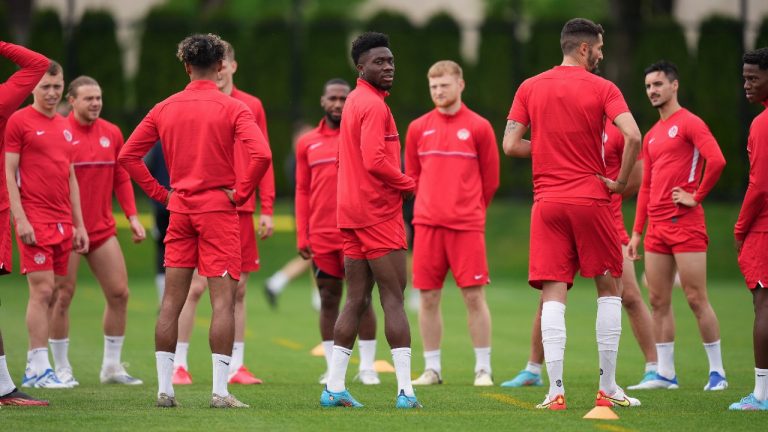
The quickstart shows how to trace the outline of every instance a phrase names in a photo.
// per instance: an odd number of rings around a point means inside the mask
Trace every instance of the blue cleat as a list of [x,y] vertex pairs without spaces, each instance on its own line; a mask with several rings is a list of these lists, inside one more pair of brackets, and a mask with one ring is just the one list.
[[728,383],[725,378],[725,377],[721,375],[716,371],[712,371],[709,375],[709,382],[705,385],[704,390],[707,391],[717,391],[726,389],[728,387]]
[[764,410],[768,411],[768,400],[761,401],[756,398],[752,392],[749,395],[743,398],[738,402],[733,403],[729,406],[729,410],[752,411]]
[[656,379],[656,371],[650,370],[652,371],[649,371],[645,372],[641,380],[638,384],[626,387],[630,390],[640,389],[644,389],[646,384],[647,383]]
[[506,381],[501,384],[501,387],[510,387],[514,388],[518,387],[537,386],[543,386],[543,382],[540,374],[536,374],[531,372],[527,370],[523,370],[518,373],[516,377],[511,380]]
[[395,407],[401,409],[405,409],[422,408],[424,407],[420,404],[415,395],[413,396],[406,396],[403,389],[401,390],[397,398]]
[[340,392],[330,392],[326,386],[321,395],[320,402],[321,407],[348,407],[359,408],[364,406],[354,399],[347,390]]
[[661,375],[654,371],[654,375],[647,380],[644,378],[643,382],[634,386],[628,387],[634,390],[655,389],[678,389],[679,387],[678,382],[676,377],[671,378],[667,378]]

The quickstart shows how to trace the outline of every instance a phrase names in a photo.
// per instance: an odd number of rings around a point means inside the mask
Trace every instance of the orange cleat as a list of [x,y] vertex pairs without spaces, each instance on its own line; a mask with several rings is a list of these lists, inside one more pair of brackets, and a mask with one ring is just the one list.
[[557,410],[566,410],[566,404],[565,400],[564,395],[560,394],[550,398],[549,394],[546,396],[544,401],[540,404],[536,405],[536,409]]
[[230,375],[228,382],[230,384],[239,384],[250,385],[261,384],[264,382],[262,380],[256,377],[243,365],[237,371]]
[[182,366],[179,366],[174,369],[172,380],[172,385],[192,385],[192,379],[191,375],[187,370],[187,369]]

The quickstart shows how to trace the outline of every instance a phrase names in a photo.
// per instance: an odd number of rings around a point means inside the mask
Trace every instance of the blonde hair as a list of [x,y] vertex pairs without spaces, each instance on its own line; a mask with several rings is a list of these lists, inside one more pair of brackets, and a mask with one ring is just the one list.
[[443,60],[437,62],[431,66],[427,74],[428,78],[436,78],[447,74],[455,76],[460,79],[463,79],[463,75],[462,68],[456,62],[449,60]]

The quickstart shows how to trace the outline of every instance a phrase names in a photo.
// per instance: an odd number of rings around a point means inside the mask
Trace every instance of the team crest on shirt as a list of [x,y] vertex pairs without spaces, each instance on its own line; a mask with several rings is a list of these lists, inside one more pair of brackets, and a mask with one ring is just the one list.
[[45,255],[44,255],[41,253],[36,253],[33,258],[35,263],[38,265],[41,265],[45,263],[46,259]]
[[457,138],[463,141],[467,140],[470,136],[470,131],[465,128],[463,128],[457,131]]
[[110,142],[109,138],[105,136],[101,136],[99,140],[100,145],[104,148],[108,148],[110,146]]
[[678,132],[678,127],[677,125],[673,125],[668,131],[668,136],[671,138],[675,138]]
[[67,142],[71,142],[73,140],[73,136],[71,132],[67,129],[64,129],[63,132],[64,137]]

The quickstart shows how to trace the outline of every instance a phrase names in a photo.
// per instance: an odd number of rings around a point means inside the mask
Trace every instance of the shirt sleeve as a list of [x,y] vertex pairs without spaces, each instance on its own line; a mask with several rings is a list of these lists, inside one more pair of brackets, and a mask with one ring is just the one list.
[[644,139],[641,152],[643,156],[643,173],[641,185],[637,196],[636,213],[633,231],[642,234],[644,229],[647,217],[647,209],[650,196],[650,188],[652,164],[648,151],[648,134]]
[[[114,181],[113,188],[116,197],[127,219],[128,218],[137,214],[133,189],[128,173],[118,164],[116,164],[114,172]],[[115,133],[113,133],[113,137],[117,145],[116,149],[118,154],[124,145],[123,138],[119,130],[115,127]]]
[[[260,206],[260,213],[266,215],[272,215],[274,211],[275,191],[275,186],[274,167],[272,162],[270,162],[269,168],[261,180],[258,187]],[[263,106],[259,100],[257,100],[257,106],[253,113],[257,124],[261,130],[265,140],[269,146],[270,144],[268,133],[266,115]]]
[[18,117],[12,116],[7,123],[3,138],[4,140],[5,151],[13,153],[21,153],[24,141],[24,132]]
[[530,115],[528,109],[528,99],[529,87],[526,80],[518,89],[514,97],[507,119],[525,125],[526,127],[530,126]]
[[118,157],[118,162],[150,198],[160,203],[165,205],[168,199],[169,191],[162,186],[150,173],[143,160],[144,157],[159,139],[159,136],[154,116],[154,108],[145,117],[133,132],[121,150]]
[[297,245],[298,249],[302,249],[308,246],[310,202],[311,184],[311,173],[307,158],[306,142],[301,140],[297,143],[296,150],[296,181],[295,204],[297,239]]
[[257,184],[265,174],[271,164],[271,151],[267,142],[258,126],[256,124],[252,113],[244,105],[235,114],[235,137],[240,140],[247,150],[249,157],[249,162],[246,170],[242,178],[236,188],[235,197],[235,201],[237,205],[243,205],[254,192]]
[[615,84],[609,81],[606,81],[607,84],[605,89],[604,108],[607,117],[612,121],[619,115],[630,111],[626,102],[621,92]]
[[490,204],[499,186],[500,178],[499,152],[494,131],[489,122],[485,121],[481,125],[477,149],[479,167],[481,175],[483,196],[486,209]]
[[4,56],[21,67],[21,69],[17,71],[6,81],[0,85],[0,117],[7,118],[11,115],[26,98],[34,88],[45,73],[49,65],[49,60],[44,56],[21,46],[5,42],[0,41],[0,55]]
[[412,122],[409,126],[406,134],[405,151],[405,173],[414,180],[415,185],[414,190],[418,195],[419,178],[421,170],[420,162],[418,154],[418,140],[421,134],[421,131],[416,122]]
[[704,122],[700,118],[696,118],[689,125],[688,138],[699,151],[700,155],[705,159],[706,164],[702,179],[697,189],[694,193],[694,199],[700,203],[705,199],[717,182],[726,164],[726,162],[721,150],[716,140]]
[[764,147],[766,143],[756,143],[751,136],[749,146],[751,150],[750,160],[749,181],[748,185],[734,230],[734,235],[737,240],[743,241],[750,230],[755,221],[762,212],[768,198],[768,153]]
[[403,173],[400,167],[392,164],[387,150],[385,125],[390,119],[389,111],[383,105],[373,107],[364,115],[361,126],[361,151],[364,168],[372,175],[394,189],[402,191],[412,191],[415,187],[414,181]]

